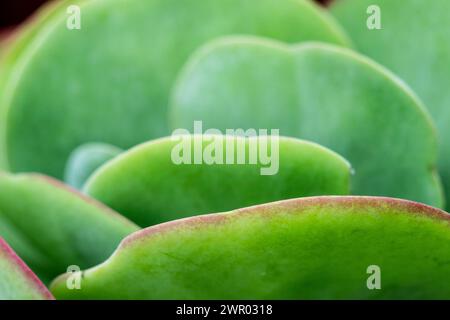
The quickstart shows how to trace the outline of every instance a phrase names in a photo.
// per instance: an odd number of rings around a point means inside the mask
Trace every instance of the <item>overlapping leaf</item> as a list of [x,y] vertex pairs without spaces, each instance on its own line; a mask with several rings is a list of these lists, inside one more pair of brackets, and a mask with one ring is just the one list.
[[65,171],[65,182],[69,185],[78,189],[82,187],[90,175],[99,167],[104,163],[118,155],[122,150],[110,145],[97,143],[87,143],[75,149],[70,156]]
[[[449,36],[450,24],[450,1],[444,0],[435,0],[431,1],[413,0],[394,1],[390,0],[339,0],[333,5],[332,10],[349,32],[359,50],[392,70],[404,79],[418,94],[424,101],[433,116],[439,131],[439,144],[440,150],[439,169],[445,188],[447,199],[447,205],[450,206],[450,92],[450,40]],[[367,28],[367,20],[376,22],[379,17],[381,30]]]
[[0,236],[0,300],[40,300],[53,299],[52,295],[37,277],[24,263],[15,253],[4,240]]
[[4,154],[4,167],[12,171],[37,171],[61,178],[69,153],[81,144],[94,141],[109,143],[125,149],[151,138],[167,135],[166,110],[169,91],[176,73],[192,51],[204,42],[217,36],[236,33],[261,35],[291,42],[306,40],[319,40],[344,45],[348,45],[348,40],[331,18],[309,1],[299,0],[254,0],[250,1],[232,0],[100,0],[94,1],[64,2],[65,6],[78,5],[81,11],[81,30],[67,28],[67,19],[77,19],[68,15],[65,10],[51,16],[34,37],[29,37],[25,48],[19,51],[21,59],[12,59],[15,66],[11,69],[0,105],[4,126],[0,138],[4,140],[0,154]]
[[435,170],[437,154],[437,142],[431,119],[413,93],[392,74],[372,61],[349,50],[319,43],[289,46],[273,41],[250,37],[236,37],[214,41],[195,54],[187,65],[175,88],[173,96],[172,128],[191,128],[194,120],[202,120],[205,127],[223,130],[227,128],[280,128],[280,134],[298,137],[317,142],[338,152],[350,161],[356,173],[352,182],[352,193],[360,195],[389,196],[414,200],[438,206],[443,206],[443,195]]
[[0,233],[32,269],[45,281],[51,280],[55,276],[66,271],[69,266],[76,265],[82,268],[92,266],[107,258],[122,239],[127,235],[139,229],[136,225],[99,203],[77,193],[53,179],[36,175],[12,175],[0,173]]
[[[80,290],[67,290],[66,285],[67,276],[60,277],[50,287],[56,298],[109,299],[421,299],[450,299],[450,285],[446,280],[450,274],[450,216],[442,211],[419,204],[400,200],[365,197],[320,197],[290,200],[225,213],[188,218],[144,229],[126,238],[115,253],[104,263],[83,273]],[[369,290],[368,284],[377,284],[376,280],[370,280],[371,273],[381,281],[381,290]]]
[[[268,139],[264,141],[257,137],[240,137],[216,135],[182,135],[148,142],[123,153],[100,168],[88,181],[84,191],[142,226],[147,226],[188,216],[235,209],[246,206],[284,199],[315,195],[344,195],[349,193],[350,166],[346,160],[333,152],[315,144],[295,139],[281,137],[277,140]],[[180,162],[176,157],[181,156],[189,161]],[[212,154],[211,160],[205,158]],[[238,158],[245,160],[238,163]]]

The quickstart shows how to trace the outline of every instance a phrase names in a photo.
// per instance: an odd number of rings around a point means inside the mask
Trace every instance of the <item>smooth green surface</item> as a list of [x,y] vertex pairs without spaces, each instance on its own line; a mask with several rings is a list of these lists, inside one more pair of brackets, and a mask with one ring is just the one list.
[[81,30],[69,30],[66,26],[68,15],[65,11],[51,18],[22,52],[22,56],[11,72],[0,105],[0,116],[6,120],[3,148],[0,152],[6,154],[5,165],[12,172],[37,171],[61,178],[69,153],[83,143],[94,141],[109,143],[126,149],[140,142],[168,134],[166,119],[168,94],[176,74],[190,53],[203,43],[218,36],[230,34],[254,34],[274,38],[292,43],[307,40],[319,40],[342,45],[349,45],[346,36],[328,15],[309,1],[297,0],[130,0],[73,1],[69,4],[79,4],[82,12]]
[[16,28],[11,30],[9,34],[7,34],[6,40],[1,40],[3,45],[1,54],[0,55],[0,85],[2,88],[0,94],[2,94],[8,78],[15,76],[14,71],[15,65],[20,63],[20,60],[29,43],[33,41],[34,37],[39,34],[39,33],[48,22],[59,13],[66,8],[63,1],[52,1],[45,4],[41,7],[29,18]]
[[418,100],[408,88],[392,74],[372,61],[349,50],[319,43],[309,43],[293,46],[287,46],[275,41],[251,37],[231,37],[214,41],[198,51],[191,59],[182,73],[173,94],[171,116],[173,128],[191,128],[194,120],[203,120],[203,128],[280,128],[280,134],[306,139],[319,143],[336,151],[349,160],[356,172],[352,180],[352,193],[359,195],[389,196],[413,200],[441,207],[444,202],[440,183],[436,173],[437,144],[435,132],[429,116]]
[[[285,299],[450,299],[450,285],[447,280],[450,274],[450,222],[448,213],[415,203],[385,198],[357,197],[320,197],[290,200],[226,213],[189,218],[148,228],[127,237],[112,256],[104,263],[83,273],[80,290],[67,290],[65,285],[66,275],[59,277],[51,285],[51,292],[59,299]],[[381,290],[369,290],[367,286],[367,268],[373,264],[380,268]]]
[[[384,0],[337,0],[331,10],[339,19],[349,32],[356,44],[357,49],[389,68],[405,80],[418,94],[428,107],[436,122],[439,131],[440,149],[439,170],[445,187],[448,208],[450,208],[450,87],[450,0],[434,0],[430,1],[416,0],[404,0],[400,1]],[[381,30],[369,30],[366,26],[366,21],[369,16],[366,12],[369,5],[378,5],[381,11]]]
[[53,179],[37,175],[11,175],[0,172],[0,233],[3,237],[35,272],[44,280],[49,280],[56,275],[66,271],[70,265],[77,265],[82,268],[92,266],[100,262],[110,255],[119,242],[127,235],[139,229],[136,225],[99,203],[79,194]]
[[[349,193],[350,166],[346,160],[333,152],[318,145],[296,139],[279,137],[279,157],[278,164],[279,170],[275,172],[275,160],[273,158],[272,175],[261,175],[262,169],[272,167],[261,162],[259,156],[256,164],[249,164],[250,150],[257,146],[258,152],[266,154],[262,143],[255,137],[212,136],[186,135],[183,141],[187,141],[191,164],[175,164],[172,160],[172,150],[181,142],[167,138],[155,140],[136,147],[105,164],[88,180],[84,192],[104,203],[143,227],[188,216],[231,210],[247,206],[285,199],[316,195],[345,195]],[[196,145],[200,145],[201,154],[206,154],[211,144],[217,142],[224,155],[232,155],[227,150],[228,146],[233,150],[234,164],[193,164]],[[242,145],[245,149],[245,164],[237,164],[237,158]],[[277,150],[273,143],[269,140],[269,146],[273,153]]]
[[0,300],[40,300],[53,299],[52,295],[42,283],[14,252],[4,240],[0,236]]
[[66,165],[64,180],[67,184],[77,189],[81,189],[84,184],[89,177],[96,169],[122,152],[122,150],[116,147],[107,144],[93,143],[87,143],[89,144],[84,144],[74,150],[69,157],[68,163]]
[[[8,83],[14,80],[18,75],[18,69],[28,45],[41,30],[43,30],[45,25],[65,7],[62,1],[53,1],[44,5],[35,12],[31,18],[12,31],[12,35],[9,35],[7,40],[1,49],[0,58],[0,102],[5,93]],[[3,113],[1,103],[0,106],[0,169],[6,169],[7,165],[5,128],[6,130],[6,117]]]

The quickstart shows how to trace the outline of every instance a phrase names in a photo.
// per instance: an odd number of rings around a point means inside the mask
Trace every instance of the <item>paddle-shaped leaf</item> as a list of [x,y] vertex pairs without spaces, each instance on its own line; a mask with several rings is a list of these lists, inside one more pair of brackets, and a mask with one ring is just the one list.
[[[53,1],[42,6],[28,21],[17,27],[13,34],[9,36],[4,48],[0,55],[0,101],[2,101],[5,90],[9,80],[14,74],[20,62],[20,58],[27,47],[28,43],[38,34],[42,26],[54,16],[64,6],[63,1]],[[5,133],[6,123],[5,125],[6,117],[1,109],[3,109],[0,102],[0,168],[3,169],[6,167],[7,159],[5,152],[6,148],[6,140]]]
[[0,237],[0,300],[40,300],[53,299],[52,295],[37,277],[14,252],[4,240],[4,239]]
[[191,128],[194,120],[203,120],[204,127],[221,129],[241,127],[246,128],[280,128],[280,134],[298,137],[317,142],[338,152],[348,159],[357,172],[352,181],[352,193],[360,195],[391,196],[419,201],[437,206],[443,206],[443,198],[440,184],[435,171],[437,141],[430,117],[410,90],[394,76],[370,60],[349,50],[317,43],[289,46],[273,41],[248,37],[216,40],[199,51],[188,64],[181,76],[174,92],[172,116],[173,128]]
[[213,214],[174,221],[145,229],[127,237],[112,256],[104,263],[83,273],[80,290],[66,290],[66,275],[57,279],[50,287],[56,298],[111,299],[345,299],[373,299],[450,298],[450,285],[447,280],[450,274],[450,217],[445,212],[416,203],[386,198],[358,197],[318,197],[288,200],[220,214]]
[[359,50],[392,70],[405,80],[418,94],[428,107],[436,122],[439,133],[439,144],[440,148],[439,171],[442,177],[447,197],[447,204],[450,209],[450,71],[450,0],[434,0],[430,1],[414,0],[393,1],[389,0],[338,0],[332,8],[333,12],[347,29],[353,38]]
[[49,280],[58,274],[65,272],[70,265],[77,265],[82,268],[92,266],[100,262],[110,255],[119,242],[127,235],[139,229],[136,225],[99,203],[79,194],[53,179],[36,175],[12,175],[0,173],[0,233],[32,269],[44,280]]
[[74,150],[70,156],[65,171],[65,182],[72,187],[79,189],[83,186],[88,177],[99,167],[104,163],[118,155],[122,150],[116,147],[107,144],[95,143],[88,143],[82,145]]
[[[45,4],[40,8],[26,21],[6,34],[0,34],[5,38],[0,38],[0,42],[4,41],[3,46],[3,50],[0,55],[0,64],[1,68],[0,77],[0,87],[4,88],[11,72],[13,72],[14,67],[19,61],[19,60],[27,46],[38,33],[44,25],[49,21],[59,12],[66,7],[63,1],[53,1]],[[0,95],[3,94],[4,90],[0,90]]]
[[[246,206],[284,199],[315,195],[344,195],[349,193],[350,166],[347,161],[333,152],[315,144],[290,138],[279,137],[275,142],[273,137],[266,140],[260,137],[239,137],[216,135],[183,135],[173,138],[159,139],[136,147],[105,164],[89,179],[84,191],[142,226],[147,226],[192,215],[231,210]],[[189,161],[180,162],[178,155],[187,156]],[[214,159],[210,157],[211,152],[221,155]],[[193,160],[203,158],[200,165]],[[216,162],[208,163],[208,158]],[[245,160],[239,164],[238,158]],[[255,156],[255,162],[250,161]]]
[[127,148],[143,141],[169,134],[166,119],[168,95],[176,74],[190,53],[200,45],[215,37],[228,34],[254,34],[292,42],[307,40],[319,40],[342,45],[347,45],[347,38],[328,15],[309,1],[299,0],[182,0],[100,0],[72,2],[80,9],[80,29],[67,27],[77,18],[77,8],[69,16],[65,10],[53,15],[39,30],[38,35],[32,37],[11,71],[0,102],[1,116],[4,120],[1,136],[4,141],[0,154],[5,154],[4,167],[12,171],[38,171],[62,178],[65,163],[70,152],[81,144],[93,141],[103,142]]

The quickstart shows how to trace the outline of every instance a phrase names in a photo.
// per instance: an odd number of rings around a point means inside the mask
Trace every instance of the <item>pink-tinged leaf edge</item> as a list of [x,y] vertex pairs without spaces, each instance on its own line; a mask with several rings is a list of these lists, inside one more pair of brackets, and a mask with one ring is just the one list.
[[263,216],[271,216],[279,212],[290,213],[300,213],[312,206],[333,206],[339,208],[351,207],[355,208],[360,207],[369,207],[373,208],[388,207],[395,210],[399,213],[405,213],[427,217],[439,220],[444,220],[450,223],[450,214],[440,209],[435,208],[428,205],[408,200],[387,197],[367,196],[318,196],[314,197],[309,197],[284,200],[252,206],[223,213],[215,213],[185,218],[164,223],[149,227],[136,232],[130,235],[123,240],[117,249],[120,250],[147,237],[166,232],[181,227],[197,227],[206,224],[211,224],[220,223],[234,217],[249,214],[257,213]]
[[4,256],[7,260],[11,261],[12,264],[17,266],[19,271],[30,284],[35,287],[40,294],[47,300],[53,300],[55,299],[48,289],[27,265],[23,261],[14,251],[2,237],[0,237],[0,255]]

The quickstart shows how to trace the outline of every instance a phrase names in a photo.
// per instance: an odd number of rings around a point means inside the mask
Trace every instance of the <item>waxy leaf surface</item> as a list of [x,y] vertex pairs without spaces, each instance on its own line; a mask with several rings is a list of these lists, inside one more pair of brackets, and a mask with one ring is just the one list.
[[392,74],[370,60],[347,49],[316,43],[288,46],[275,41],[249,37],[232,37],[214,41],[194,55],[182,73],[173,94],[173,109],[171,115],[173,128],[191,128],[194,120],[202,120],[204,128],[257,128],[280,128],[280,134],[297,137],[317,142],[339,153],[349,160],[356,171],[352,181],[352,193],[359,195],[389,196],[413,200],[437,206],[443,206],[442,190],[435,168],[437,159],[437,140],[430,116],[410,90]]
[[[450,299],[450,284],[446,280],[450,275],[450,219],[447,213],[418,203],[387,198],[357,197],[317,197],[283,201],[224,213],[193,217],[150,227],[128,236],[106,262],[83,273],[80,290],[67,290],[65,274],[51,284],[51,290],[57,298],[68,299],[79,298],[88,299],[352,299]],[[381,290],[369,290],[368,285],[377,284],[376,280],[369,280],[375,266],[381,282]]]
[[80,146],[73,151],[70,156],[65,170],[64,181],[69,185],[77,189],[81,189],[81,188],[89,177],[96,169],[122,152],[122,150],[116,147],[107,144],[93,143],[88,143]]
[[[44,5],[34,13],[32,17],[12,31],[12,35],[9,35],[0,54],[0,102],[3,99],[8,83],[15,73],[21,60],[20,59],[26,49],[28,44],[39,32],[42,26],[46,24],[63,6],[63,1],[53,1]],[[6,121],[6,117],[3,113],[1,103],[0,104],[0,169],[5,169],[7,161],[6,151],[6,139],[5,135]]]
[[28,267],[17,255],[5,241],[0,236],[0,300],[44,300],[53,299],[52,295],[44,285]]
[[[236,209],[246,206],[284,199],[316,195],[345,195],[349,193],[350,166],[346,160],[329,150],[315,144],[291,138],[279,137],[278,142],[267,139],[267,150],[264,142],[256,137],[239,137],[216,135],[182,135],[177,137],[154,140],[136,147],[100,167],[87,182],[84,191],[142,226],[147,226],[188,216]],[[217,146],[217,154],[221,153],[222,157],[217,157],[218,162],[211,164],[206,162],[212,146]],[[189,161],[179,162],[176,156],[180,154],[189,155]],[[254,150],[258,151],[256,164],[250,163],[250,156],[255,155]],[[239,164],[237,160],[239,155],[244,155],[244,164]],[[202,158],[202,164],[193,163],[199,154]],[[269,156],[272,152],[272,157],[267,161],[259,155]],[[226,156],[230,156],[233,160],[226,164]],[[179,146],[184,146],[185,150],[179,150]]]
[[348,40],[328,14],[309,1],[299,0],[220,0],[106,0],[65,2],[66,8],[70,5],[78,5],[81,13],[80,29],[67,28],[76,13],[67,14],[66,10],[57,11],[39,30],[38,34],[31,37],[9,73],[0,104],[0,116],[3,120],[1,136],[2,141],[3,167],[13,172],[36,171],[62,178],[64,166],[71,151],[82,144],[94,141],[109,143],[125,149],[138,143],[169,134],[166,119],[169,92],[177,72],[192,51],[205,42],[218,36],[230,34],[252,34],[270,37],[291,43],[306,40],[317,40],[348,46]]
[[[332,7],[332,11],[345,27],[355,42],[358,50],[392,70],[408,83],[425,103],[429,109],[436,123],[439,133],[439,170],[445,189],[448,209],[450,206],[450,39],[450,0],[434,0],[430,1],[412,0],[393,1],[389,0],[338,0]],[[368,29],[367,24],[373,28],[379,21],[381,29]]]
[[103,205],[72,190],[57,181],[47,177],[36,175],[11,175],[0,172],[0,234],[38,275],[42,279],[46,281],[61,273],[66,271],[69,266],[76,265],[83,268],[95,265],[109,256],[120,241],[129,234],[139,229],[137,226]]

